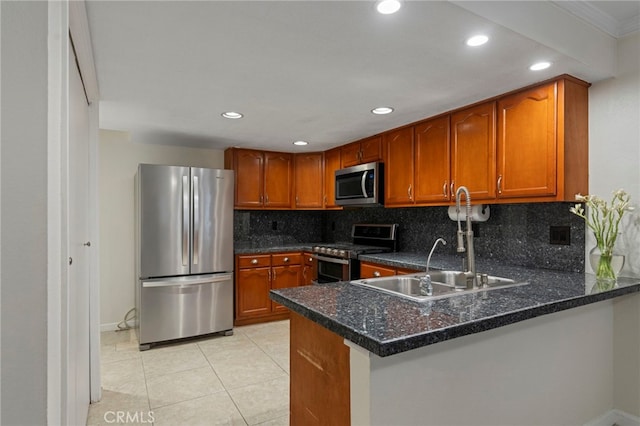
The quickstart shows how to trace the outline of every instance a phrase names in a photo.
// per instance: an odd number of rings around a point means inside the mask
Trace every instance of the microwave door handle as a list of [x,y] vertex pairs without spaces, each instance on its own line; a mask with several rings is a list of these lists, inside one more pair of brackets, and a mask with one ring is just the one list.
[[367,197],[366,187],[366,183],[367,171],[364,171],[362,175],[361,184],[362,193],[363,197]]

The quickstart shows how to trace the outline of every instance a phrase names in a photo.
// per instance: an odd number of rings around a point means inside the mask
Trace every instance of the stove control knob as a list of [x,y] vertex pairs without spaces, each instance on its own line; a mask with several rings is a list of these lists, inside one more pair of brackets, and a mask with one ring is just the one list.
[[345,250],[339,250],[339,255],[342,257],[346,257],[346,253],[347,254]]
[[325,247],[321,247],[320,250],[321,253],[325,253],[327,252],[327,248]]

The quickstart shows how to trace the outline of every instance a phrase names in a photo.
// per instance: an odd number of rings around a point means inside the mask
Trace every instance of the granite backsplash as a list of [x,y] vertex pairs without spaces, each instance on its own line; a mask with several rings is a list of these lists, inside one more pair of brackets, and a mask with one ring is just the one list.
[[[234,220],[235,240],[239,242],[265,243],[274,245],[303,242],[339,242],[350,241],[351,226],[355,223],[399,223],[398,250],[403,251],[428,253],[435,239],[442,237],[449,243],[445,246],[436,248],[441,253],[456,254],[456,223],[448,218],[447,207],[418,207],[414,208],[360,208],[337,211],[235,211]],[[478,258],[500,259],[511,265],[577,272],[584,272],[585,225],[583,220],[569,212],[570,203],[492,204],[489,220],[474,225],[476,235],[474,241],[475,251]],[[551,226],[570,227],[569,244],[550,244],[550,230]]]

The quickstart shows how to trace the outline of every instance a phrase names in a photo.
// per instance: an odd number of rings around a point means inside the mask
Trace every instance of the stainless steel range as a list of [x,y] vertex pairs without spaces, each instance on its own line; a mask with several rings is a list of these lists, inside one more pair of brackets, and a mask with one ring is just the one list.
[[359,255],[397,251],[397,224],[355,224],[352,228],[353,243],[329,243],[313,247],[313,256],[317,261],[317,275],[314,282],[321,283],[347,281],[360,278],[360,268]]

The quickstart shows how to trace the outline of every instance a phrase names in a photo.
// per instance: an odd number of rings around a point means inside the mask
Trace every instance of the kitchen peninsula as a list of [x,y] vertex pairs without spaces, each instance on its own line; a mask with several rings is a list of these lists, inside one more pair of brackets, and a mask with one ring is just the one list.
[[[593,275],[507,266],[485,259],[479,267],[486,273],[527,281],[527,285],[469,293],[419,303],[347,283],[337,283],[276,290],[271,292],[272,299],[291,309],[291,424],[323,423],[324,411],[331,412],[330,403],[344,411],[341,419],[332,418],[332,424],[376,425],[477,424],[533,425],[584,424],[615,408],[614,395],[624,379],[624,393],[640,402],[639,348],[632,346],[634,353],[621,357],[616,348],[619,338],[637,342],[640,327],[635,316],[619,327],[616,309],[625,305],[632,307],[623,312],[636,312],[640,301],[640,280],[621,278],[613,290],[597,291]],[[397,267],[424,269],[423,260],[401,253],[362,256],[364,260]],[[308,405],[303,396],[294,401],[298,387],[307,387],[309,395],[323,395],[326,407],[314,400]],[[431,260],[435,268],[450,268],[454,257],[440,256]],[[350,372],[340,381],[340,369]]]

